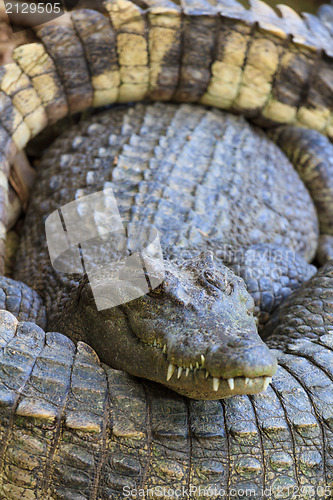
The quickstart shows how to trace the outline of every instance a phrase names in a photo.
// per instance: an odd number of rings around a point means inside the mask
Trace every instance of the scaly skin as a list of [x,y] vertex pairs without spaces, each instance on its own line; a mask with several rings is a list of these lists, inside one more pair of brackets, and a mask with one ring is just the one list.
[[[10,317],[11,327],[2,322],[3,330],[17,333],[2,359],[9,365],[4,372],[7,376],[11,366],[20,366],[21,370],[4,379],[5,389],[1,394],[3,404],[1,416],[2,428],[2,492],[3,498],[122,498],[122,485],[130,482],[129,477],[140,477],[140,485],[167,484],[218,484],[226,487],[228,497],[234,485],[255,487],[262,498],[261,487],[300,486],[307,484],[331,486],[332,480],[329,465],[331,459],[330,434],[331,409],[329,393],[332,381],[325,358],[329,357],[329,335],[323,338],[325,356],[321,359],[317,352],[307,352],[307,362],[292,375],[294,356],[283,361],[284,370],[268,393],[248,399],[244,397],[209,404],[178,399],[166,393],[161,397],[145,386],[149,402],[146,407],[142,392],[133,393],[138,386],[125,384],[124,399],[117,414],[116,381],[109,378],[111,390],[105,386],[105,372],[110,377],[115,372],[95,366],[96,358],[87,347],[79,345],[76,355],[77,366],[73,365],[73,350],[66,339],[48,334],[47,351],[43,349],[43,333],[34,326],[21,325],[17,331],[14,319]],[[87,96],[86,88],[97,104],[115,99],[113,90],[105,81],[123,85],[118,99],[137,98],[141,91],[140,84],[127,84],[127,77],[135,78],[130,62],[142,60],[130,53],[143,45],[129,41],[144,37],[140,22],[130,24],[129,34],[120,33],[125,25],[116,26],[115,33],[118,41],[120,70],[113,71],[112,62],[115,52],[101,49],[111,69],[108,73],[99,72],[91,56],[92,39],[85,52],[90,62],[90,75],[85,81],[83,51],[76,51],[80,43],[73,44],[78,64],[61,60],[61,84],[52,60],[46,55],[35,65],[30,65],[20,49],[20,60],[31,80],[26,80],[15,65],[3,68],[1,91],[11,93],[6,84],[11,83],[13,91],[1,119],[1,141],[3,173],[8,172],[8,160],[46,123],[66,114],[69,102],[71,112],[94,101]],[[304,66],[293,65],[305,78],[293,90],[283,85],[276,94],[291,93],[291,102],[275,108],[268,118],[278,122],[305,122],[314,117],[312,106],[307,107],[310,96],[318,98],[315,107],[322,132],[329,129],[331,103],[329,45],[323,58],[301,47],[305,41],[295,37],[282,43],[284,52],[279,63],[281,71],[272,74],[274,85],[287,80],[283,55],[293,61],[296,46]],[[186,73],[192,65],[181,65],[182,84],[178,86],[178,76],[173,74],[177,50],[168,54],[170,73],[150,56],[152,80],[159,74],[177,81],[176,88],[181,87],[180,99],[206,88],[200,76],[191,89],[186,88]],[[151,26],[159,29],[155,40],[164,49],[167,45],[161,31],[170,39],[177,38],[180,16],[174,10],[174,16],[149,14]],[[262,102],[247,100],[241,84],[236,91],[237,104],[242,111],[262,115]],[[235,35],[244,42],[248,56],[258,28],[246,32],[247,20],[238,24]],[[127,456],[125,450],[140,443],[144,447],[137,460]],[[221,92],[218,81],[213,82],[218,89],[215,103],[225,107],[225,91]],[[323,77],[325,83],[318,93],[307,92],[309,80],[316,86]],[[313,387],[307,376],[313,359],[317,369]],[[58,37],[72,45],[74,33],[66,30]],[[63,355],[62,371],[50,361],[42,364],[47,357],[59,359]],[[274,36],[283,39],[288,22],[282,21],[282,32],[273,28]],[[242,82],[246,67],[238,59],[235,65]],[[170,92],[170,87],[161,85],[156,96]],[[50,404],[46,405],[38,389],[45,389]],[[147,427],[140,428],[142,414],[146,416]],[[26,96],[30,93],[31,98],[19,103],[17,96]],[[6,193],[6,178],[3,174],[0,185]],[[171,421],[170,415],[184,416],[181,421]],[[34,365],[35,358],[42,352],[47,355]],[[235,69],[217,64],[217,71]],[[40,46],[34,46],[36,57],[43,52]],[[19,356],[21,351],[28,351],[30,355],[24,359]],[[53,55],[55,62],[60,67],[60,54]],[[96,415],[101,417],[102,426],[96,425]],[[143,74],[147,59],[143,57],[141,67]],[[322,275],[323,288],[330,281]],[[266,78],[265,71],[259,68],[259,76]],[[311,296],[319,293],[317,282]],[[210,18],[200,18],[204,27]],[[326,309],[321,308],[320,313],[325,319]],[[170,43],[171,49],[177,49],[177,44]],[[50,378],[45,377],[48,364]],[[130,392],[130,405],[125,404]],[[73,69],[71,78],[69,67],[72,63]],[[163,50],[155,55],[164,57]],[[95,86],[89,88],[90,78]],[[93,413],[86,412],[95,405]],[[114,19],[118,15],[112,7]],[[60,391],[53,390],[58,383]],[[185,450],[188,461],[183,460]],[[268,40],[273,35],[265,33]],[[252,80],[251,72],[246,81]],[[23,338],[16,331],[24,332]],[[177,23],[170,28],[173,19]],[[153,28],[148,35],[153,37]]]
[[[7,500],[27,499],[122,499],[128,488],[156,489],[152,498],[169,498],[156,488],[192,488],[192,499],[203,499],[198,487],[223,489],[226,499],[241,498],[241,491],[248,488],[256,499],[295,498],[292,493],[299,492],[302,500],[331,498],[333,483],[332,462],[333,436],[332,309],[333,270],[331,261],[297,292],[296,301],[290,300],[281,319],[279,333],[298,338],[297,342],[289,342],[286,355],[280,352],[278,370],[268,390],[255,396],[238,396],[217,401],[197,401],[182,397],[151,382],[134,378],[125,373],[100,364],[94,351],[82,342],[75,346],[69,339],[57,333],[45,333],[33,323],[19,323],[10,312],[1,312],[1,344],[5,349],[1,358],[0,425],[1,445],[0,498]],[[320,322],[321,324],[312,340],[303,340],[305,328]],[[301,303],[302,311],[299,322],[295,323],[295,307]],[[307,306],[310,297],[315,304],[314,309]]]
[[42,42],[21,46],[14,53],[15,62],[0,68],[0,95],[1,103],[0,136],[1,168],[0,185],[1,193],[0,256],[4,254],[8,165],[16,152],[49,123],[53,123],[65,115],[96,106],[119,102],[147,99],[199,102],[242,113],[265,124],[297,124],[315,129],[332,138],[332,34],[318,18],[305,14],[302,21],[289,7],[280,7],[281,18],[262,2],[252,0],[250,12],[235,1],[216,0],[216,3],[184,1],[181,6],[170,1],[150,0],[136,3],[126,0],[116,0],[104,3],[108,16],[90,10],[79,10],[72,13],[72,26],[48,27],[37,31]]
[[[217,399],[230,395],[259,392],[276,369],[275,359],[259,338],[252,313],[253,302],[244,285],[216,256],[236,246],[243,255],[247,246],[256,251],[253,262],[246,261],[246,270],[268,269],[267,276],[246,281],[262,290],[261,303],[267,308],[271,300],[276,307],[288,292],[313,274],[314,268],[306,264],[302,256],[311,259],[315,251],[318,230],[317,219],[311,199],[292,166],[273,143],[267,140],[262,132],[254,130],[241,118],[189,105],[176,106],[158,103],[152,106],[140,105],[102,115],[82,123],[60,138],[45,155],[26,219],[14,276],[36,290],[45,301],[49,319],[48,328],[85,342],[94,348],[104,363],[132,374],[162,383],[184,395],[200,399]],[[97,310],[88,285],[76,289],[78,279],[52,269],[47,248],[44,226],[45,218],[56,209],[79,197],[100,191],[112,186],[122,220],[132,227],[142,221],[154,225],[158,231],[165,258],[166,277],[158,288],[138,299],[103,312]],[[116,261],[115,250],[104,241],[105,264]],[[97,247],[85,253],[85,265],[95,265]],[[95,286],[101,289],[107,277],[103,269]],[[88,216],[98,218],[101,206]],[[122,297],[129,284],[121,283]],[[264,261],[265,250],[272,254]],[[272,277],[283,268],[282,276]],[[284,261],[292,263],[286,271]],[[70,308],[66,302],[71,297]]]

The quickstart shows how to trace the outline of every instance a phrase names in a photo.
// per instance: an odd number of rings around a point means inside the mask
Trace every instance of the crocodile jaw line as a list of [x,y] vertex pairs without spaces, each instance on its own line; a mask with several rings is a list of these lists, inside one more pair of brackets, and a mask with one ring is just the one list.
[[[239,376],[231,378],[213,377],[205,367],[205,357],[202,353],[200,356],[200,362],[192,362],[186,367],[173,364],[167,362],[167,345],[159,342],[155,339],[153,343],[145,343],[146,346],[154,349],[155,358],[158,350],[166,359],[166,376],[164,384],[182,394],[187,395],[195,393],[197,399],[202,399],[196,391],[204,392],[206,394],[211,394],[203,399],[218,399],[237,395],[256,394],[266,390],[272,381],[272,376],[277,369],[273,369],[269,374],[257,377],[243,376]],[[181,384],[186,385],[190,384],[193,389],[183,389]],[[204,384],[204,389],[201,384]]]

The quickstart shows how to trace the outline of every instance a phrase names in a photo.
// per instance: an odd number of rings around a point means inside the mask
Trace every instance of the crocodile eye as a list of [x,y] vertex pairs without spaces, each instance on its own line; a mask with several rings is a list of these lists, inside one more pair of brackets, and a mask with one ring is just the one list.
[[219,278],[214,274],[210,271],[206,270],[203,273],[205,280],[209,283],[228,295],[231,295],[234,289],[234,286],[232,282],[230,282],[225,278]]
[[226,285],[225,292],[227,295],[231,295],[234,290],[234,284],[231,282],[226,281]]

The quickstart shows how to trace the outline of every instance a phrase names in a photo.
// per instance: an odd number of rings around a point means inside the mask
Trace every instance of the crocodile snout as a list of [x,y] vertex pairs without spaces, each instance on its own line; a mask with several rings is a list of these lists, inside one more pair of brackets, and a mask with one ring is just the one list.
[[247,291],[244,282],[227,267],[214,261],[210,253],[206,253],[179,265],[169,263],[166,267],[166,277],[157,290],[132,301],[104,311],[97,311],[88,285],[82,289],[79,300],[74,300],[76,315],[81,310],[88,343],[98,352],[102,361],[118,369],[165,385],[181,394],[197,399],[218,399],[239,394],[254,394],[266,389],[278,365],[274,355],[260,338],[253,313],[253,300]]

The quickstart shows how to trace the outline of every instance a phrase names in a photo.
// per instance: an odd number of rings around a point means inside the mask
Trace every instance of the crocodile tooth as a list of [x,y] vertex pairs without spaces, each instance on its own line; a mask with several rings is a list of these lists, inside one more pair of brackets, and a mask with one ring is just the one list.
[[201,359],[202,369],[204,367],[205,359],[206,358],[202,355],[201,354]]
[[190,365],[190,370],[193,370],[193,366],[191,362]]
[[166,346],[167,348],[166,344],[164,344],[162,352],[165,354],[166,352]]
[[189,372],[189,368],[186,368],[186,378],[188,376]]
[[196,369],[199,369],[199,364],[200,363],[196,362]]
[[168,382],[171,378],[176,369],[176,366],[170,363],[168,367],[167,376],[167,380]]
[[216,393],[218,391],[220,383],[220,379],[215,377],[213,379],[213,389]]
[[250,381],[251,380],[247,377],[245,377],[245,385],[248,385]]
[[271,380],[271,377],[264,377],[263,390],[265,391],[268,387],[271,382],[272,378]]
[[179,379],[181,375],[182,371],[182,367],[180,366],[179,365],[177,372],[177,379]]
[[205,378],[208,378],[209,374],[209,373],[206,369]]
[[234,390],[234,379],[232,378],[228,379],[227,378],[227,382],[229,387],[231,391]]
[[155,346],[153,347],[157,347],[157,342],[155,338],[153,345]]

